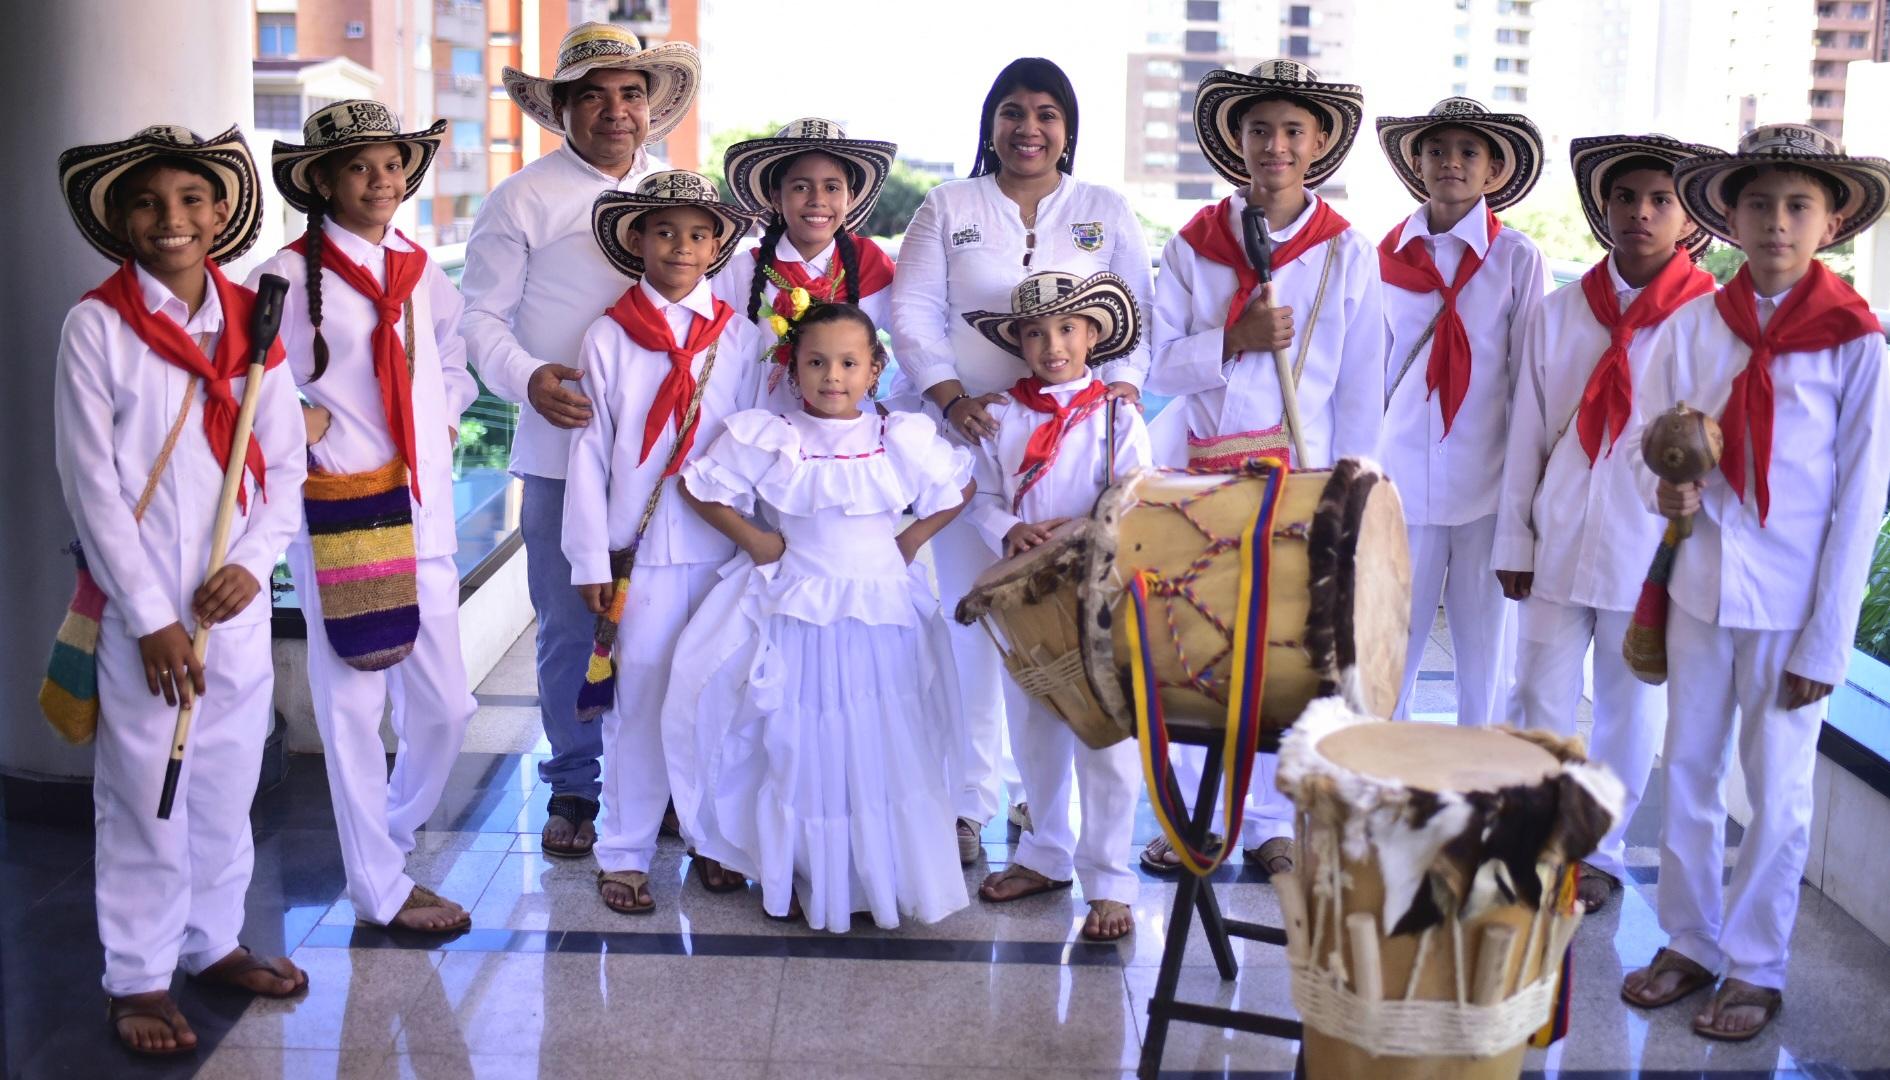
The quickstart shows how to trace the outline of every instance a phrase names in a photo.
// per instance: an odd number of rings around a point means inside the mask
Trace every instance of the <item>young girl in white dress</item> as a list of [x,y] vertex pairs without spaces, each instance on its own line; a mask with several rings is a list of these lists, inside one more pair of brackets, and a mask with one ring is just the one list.
[[[932,923],[967,904],[954,834],[957,685],[946,626],[922,569],[911,565],[919,548],[959,513],[972,491],[970,454],[946,442],[923,414],[861,410],[885,362],[871,319],[858,306],[834,302],[811,310],[793,330],[790,374],[803,397],[800,411],[749,410],[730,417],[725,432],[681,473],[685,498],[743,550],[691,620],[678,646],[662,718],[675,807],[686,839],[697,852],[761,883],[764,909],[775,918],[802,914],[813,928],[844,932],[858,910],[888,929],[905,916]],[[764,510],[779,532],[765,531],[746,518]],[[898,530],[908,506],[919,520]]]

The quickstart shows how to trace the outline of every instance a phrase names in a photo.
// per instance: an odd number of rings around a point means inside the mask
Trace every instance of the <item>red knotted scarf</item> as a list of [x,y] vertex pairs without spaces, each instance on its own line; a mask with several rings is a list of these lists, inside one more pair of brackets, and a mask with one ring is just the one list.
[[1756,293],[1748,267],[1742,266],[1733,279],[1715,295],[1715,305],[1729,329],[1752,350],[1746,366],[1732,382],[1731,394],[1720,420],[1724,443],[1720,464],[1729,485],[1744,502],[1747,438],[1750,433],[1759,517],[1763,528],[1769,508],[1769,473],[1776,403],[1770,363],[1778,354],[1827,350],[1869,334],[1882,334],[1881,325],[1860,295],[1815,259],[1806,274],[1779,305],[1762,332],[1759,326]]
[[[788,283],[788,289],[776,289],[771,305],[773,311],[793,322],[790,289],[799,287],[807,291],[813,303],[829,303],[844,299],[848,292],[843,283],[844,263],[836,250],[826,273],[818,276],[812,275],[808,262],[772,260],[767,267],[760,266],[761,251],[757,247],[752,253],[757,262],[756,274],[771,268],[780,279]],[[858,275],[858,295],[862,300],[890,286],[895,268],[893,260],[871,239],[854,237]],[[773,360],[785,366],[791,358],[787,343],[784,339],[774,349]]]
[[[1231,325],[1241,314],[1260,283],[1258,272],[1249,265],[1241,240],[1233,232],[1230,196],[1197,212],[1178,234],[1200,257],[1235,270],[1237,283],[1225,323]],[[1322,199],[1316,199],[1312,218],[1289,240],[1272,248],[1269,268],[1276,272],[1316,246],[1342,234],[1351,224]]]
[[[1426,245],[1419,241],[1398,248],[1398,239],[1404,226],[1400,225],[1389,232],[1379,245],[1381,276],[1384,284],[1416,293],[1438,292],[1444,303],[1436,324],[1426,375],[1426,385],[1431,394],[1442,393],[1441,407],[1445,436],[1449,434],[1455,417],[1467,392],[1471,375],[1472,357],[1467,331],[1457,307],[1458,296],[1484,262],[1473,248],[1466,248],[1452,283],[1445,284]],[[1486,208],[1488,239],[1492,244],[1502,228],[1497,217]]]
[[1660,324],[1684,304],[1715,289],[1715,277],[1694,265],[1684,252],[1676,252],[1623,313],[1604,257],[1584,274],[1580,284],[1592,315],[1610,334],[1610,342],[1586,383],[1577,414],[1577,434],[1593,467],[1606,440],[1609,454],[1632,415],[1632,377],[1627,352],[1637,331]]
[[1016,474],[1023,477],[1013,501],[1013,513],[1021,503],[1023,495],[1046,474],[1058,455],[1063,440],[1069,430],[1086,419],[1105,403],[1109,392],[1108,385],[1097,379],[1065,400],[1048,392],[1041,380],[1033,376],[1018,380],[1009,391],[1011,398],[1027,409],[1050,417],[1035,428],[1027,442],[1024,455]]
[[[223,326],[213,357],[207,357],[188,333],[169,315],[148,310],[133,262],[128,259],[113,275],[85,295],[85,299],[98,299],[113,308],[155,354],[171,364],[199,378],[205,390],[204,433],[220,467],[228,469],[240,404],[232,393],[232,379],[246,374],[251,347],[249,327],[256,296],[252,290],[229,281],[213,261],[204,263],[222,310]],[[252,431],[243,464],[264,497],[266,466],[262,450]],[[285,356],[280,341],[272,343],[266,355],[265,370],[279,365]],[[247,512],[246,492],[238,486],[238,504]]]
[[[371,333],[372,360],[388,430],[408,470],[411,490],[416,502],[421,502],[413,413],[412,375],[399,326],[403,309],[425,274],[427,254],[416,246],[408,250],[385,249],[387,285],[383,288],[368,269],[350,258],[326,237],[320,252],[321,267],[333,273],[374,305],[377,319]],[[306,257],[307,234],[288,244],[288,249]]]
[[639,464],[644,463],[667,422],[674,420],[680,449],[664,477],[677,473],[690,452],[697,424],[684,427],[689,401],[694,397],[697,381],[692,371],[694,357],[715,342],[733,313],[733,307],[718,299],[713,304],[714,319],[705,319],[692,312],[691,328],[684,345],[677,348],[668,319],[644,295],[640,284],[627,289],[620,299],[606,312],[640,348],[666,355],[671,367],[661,383],[645,421]]

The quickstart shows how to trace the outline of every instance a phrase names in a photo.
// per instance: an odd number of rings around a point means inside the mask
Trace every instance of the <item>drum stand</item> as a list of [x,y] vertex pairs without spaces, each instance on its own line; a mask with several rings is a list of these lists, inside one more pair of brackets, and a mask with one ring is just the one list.
[[[1246,1031],[1287,1040],[1302,1038],[1302,1023],[1287,1018],[1177,1000],[1176,996],[1192,919],[1197,913],[1222,980],[1233,981],[1239,970],[1230,939],[1236,937],[1283,947],[1287,940],[1282,928],[1223,917],[1211,882],[1184,869],[1180,872],[1156,986],[1147,1007],[1148,1025],[1137,1074],[1143,1080],[1154,1080],[1158,1076],[1170,1022],[1181,1022]],[[1224,733],[1216,729],[1189,729],[1175,723],[1170,730],[1171,743],[1206,746],[1206,758],[1192,814],[1185,825],[1190,842],[1198,849],[1206,848],[1219,788]],[[1174,794],[1181,794],[1171,772],[1168,781]],[[1304,1075],[1302,1056],[1295,1075]]]

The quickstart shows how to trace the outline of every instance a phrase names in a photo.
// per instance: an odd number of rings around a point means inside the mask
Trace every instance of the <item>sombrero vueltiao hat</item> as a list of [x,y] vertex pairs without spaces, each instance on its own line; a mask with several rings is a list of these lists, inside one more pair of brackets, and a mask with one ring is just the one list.
[[208,141],[178,125],[153,125],[120,142],[75,146],[59,156],[60,184],[76,224],[95,249],[117,263],[133,256],[129,243],[114,234],[107,225],[107,196],[112,184],[132,170],[156,158],[184,158],[202,165],[216,178],[231,213],[227,226],[212,240],[208,256],[219,265],[241,256],[255,243],[261,228],[259,176],[239,127],[233,126]]
[[1692,218],[1714,236],[1730,244],[1737,244],[1729,222],[1730,207],[1724,192],[1725,181],[1741,169],[1766,165],[1788,164],[1825,175],[1835,181],[1844,194],[1836,209],[1845,219],[1825,251],[1870,227],[1883,214],[1890,189],[1890,161],[1876,157],[1847,157],[1836,139],[1817,128],[1799,124],[1773,124],[1757,128],[1741,138],[1737,153],[1702,155],[1675,166],[1675,183],[1682,203]]
[[977,311],[964,313],[963,318],[993,343],[1013,355],[1023,355],[1016,330],[1019,321],[1046,316],[1074,314],[1090,317],[1102,331],[1086,362],[1094,368],[1131,352],[1139,338],[1140,322],[1132,294],[1122,277],[1103,271],[1084,279],[1063,271],[1042,271],[1028,276],[1014,288],[1009,312]]
[[693,206],[705,210],[716,220],[720,249],[703,277],[715,275],[734,256],[741,238],[755,222],[753,213],[721,202],[714,181],[703,174],[682,170],[655,172],[643,178],[635,192],[606,191],[597,197],[592,210],[593,233],[608,260],[628,277],[641,278],[645,270],[642,258],[631,254],[627,234],[641,215],[664,207]]
[[[1613,249],[1607,218],[1608,193],[1602,186],[1615,165],[1637,159],[1652,158],[1665,163],[1671,168],[1684,160],[1705,155],[1720,155],[1724,152],[1714,146],[1687,143],[1658,134],[1579,137],[1570,141],[1571,165],[1582,207],[1594,236],[1605,249]],[[1680,247],[1696,260],[1710,244],[1711,236],[1695,219],[1696,229],[1682,239]]]
[[811,151],[823,152],[840,161],[847,171],[852,198],[843,223],[848,230],[857,232],[869,217],[895,160],[896,143],[848,138],[839,124],[820,118],[803,118],[786,125],[773,137],[735,143],[725,154],[725,174],[735,201],[745,209],[764,217],[771,212],[769,193],[779,167],[794,156]]
[[339,101],[314,112],[306,119],[303,128],[304,146],[277,140],[272,149],[272,176],[279,193],[296,209],[305,212],[324,203],[309,176],[308,169],[317,160],[330,152],[375,144],[398,145],[403,155],[407,187],[403,200],[415,194],[429,165],[443,142],[448,121],[441,119],[425,130],[401,133],[397,117],[382,103],[364,98]]
[[1325,151],[1308,165],[1304,185],[1315,188],[1340,167],[1349,152],[1363,119],[1363,93],[1357,85],[1318,81],[1316,71],[1291,59],[1271,59],[1258,64],[1245,74],[1225,69],[1210,71],[1199,84],[1195,100],[1194,123],[1198,144],[1212,167],[1224,178],[1243,188],[1251,184],[1234,118],[1246,104],[1264,95],[1285,95],[1302,101],[1330,132]]
[[1543,164],[1543,139],[1533,122],[1519,113],[1491,113],[1482,103],[1467,97],[1448,97],[1435,104],[1428,113],[1419,116],[1378,118],[1377,127],[1381,146],[1397,176],[1411,194],[1422,203],[1430,198],[1413,158],[1423,135],[1434,128],[1447,125],[1466,128],[1494,141],[1503,154],[1500,168],[1494,169],[1485,196],[1490,210],[1497,213],[1521,201],[1539,180]]
[[544,127],[561,135],[566,134],[554,108],[553,85],[575,81],[590,71],[603,68],[646,72],[649,127],[645,142],[660,140],[676,127],[694,99],[700,80],[700,58],[694,47],[685,42],[668,42],[645,50],[634,33],[610,23],[586,22],[571,29],[560,42],[556,71],[550,78],[532,76],[508,66],[503,69],[502,80],[506,91],[520,110]]

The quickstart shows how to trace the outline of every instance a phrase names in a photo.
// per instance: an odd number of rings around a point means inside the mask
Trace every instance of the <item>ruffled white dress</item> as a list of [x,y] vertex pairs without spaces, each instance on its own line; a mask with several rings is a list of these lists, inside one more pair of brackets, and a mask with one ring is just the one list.
[[906,565],[894,540],[905,509],[924,517],[958,505],[973,465],[967,451],[944,442],[927,416],[905,412],[840,420],[751,409],[729,418],[725,432],[682,472],[690,493],[752,515],[764,508],[787,542],[782,560],[758,568],[744,554],[731,561],[679,640],[662,717],[672,794],[685,837],[698,852],[760,882],[766,911],[783,917],[796,894],[810,926],[843,933],[855,911],[866,911],[880,928],[896,927],[902,915],[934,922],[968,903],[956,845],[952,796],[959,786],[958,691],[946,624],[923,568]]

